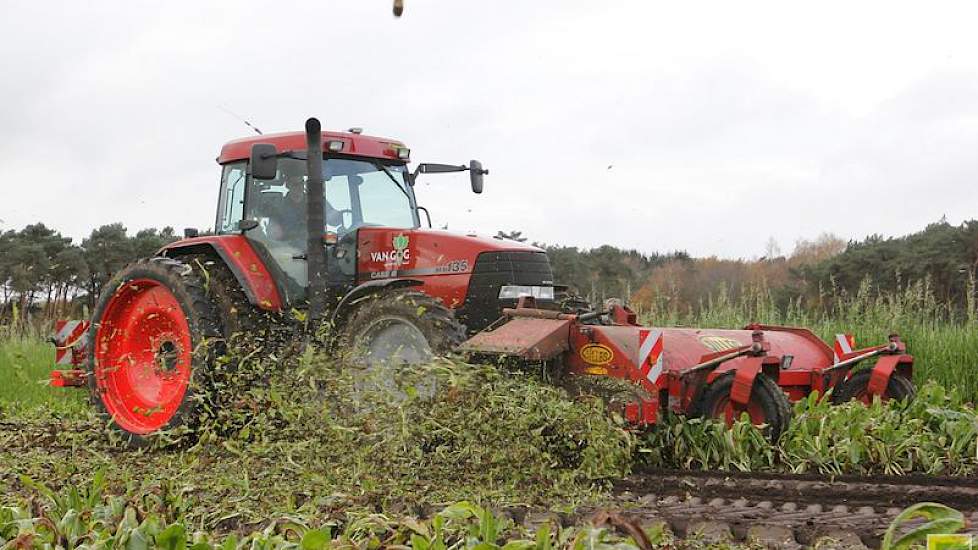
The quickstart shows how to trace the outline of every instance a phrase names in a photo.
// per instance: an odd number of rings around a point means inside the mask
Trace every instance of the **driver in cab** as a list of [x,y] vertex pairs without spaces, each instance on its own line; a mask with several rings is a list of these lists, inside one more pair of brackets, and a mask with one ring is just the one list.
[[[305,248],[306,236],[306,199],[305,178],[304,174],[284,173],[284,183],[287,191],[283,199],[271,209],[269,219],[268,234],[271,239],[287,242],[298,248]],[[328,225],[335,226],[342,225],[343,219],[342,213],[325,200],[325,220]]]

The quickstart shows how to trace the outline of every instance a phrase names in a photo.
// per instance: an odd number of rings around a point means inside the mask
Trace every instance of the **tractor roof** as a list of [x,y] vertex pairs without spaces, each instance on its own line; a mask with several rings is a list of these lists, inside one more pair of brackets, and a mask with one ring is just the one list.
[[[258,143],[274,144],[278,152],[295,151],[304,151],[306,147],[306,136],[304,132],[287,132],[252,136],[231,141],[223,146],[217,161],[220,164],[249,158],[252,145]],[[391,139],[344,132],[333,132],[323,131],[322,136],[322,144],[325,151],[330,141],[344,141],[342,153],[376,158],[398,160],[398,154],[396,149],[404,147],[403,143]]]

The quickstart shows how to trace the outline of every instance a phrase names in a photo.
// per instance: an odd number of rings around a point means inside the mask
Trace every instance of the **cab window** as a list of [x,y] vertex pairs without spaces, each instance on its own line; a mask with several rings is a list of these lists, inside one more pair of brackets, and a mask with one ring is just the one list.
[[219,203],[218,218],[216,222],[217,231],[222,234],[238,232],[238,222],[242,219],[244,203],[246,180],[246,162],[241,161],[227,164],[223,166],[221,189]]

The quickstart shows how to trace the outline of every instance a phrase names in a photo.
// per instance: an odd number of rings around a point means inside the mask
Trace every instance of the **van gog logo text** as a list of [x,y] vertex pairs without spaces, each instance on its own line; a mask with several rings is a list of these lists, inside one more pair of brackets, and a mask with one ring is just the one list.
[[410,260],[410,249],[404,249],[402,250],[390,250],[371,252],[370,257],[372,262],[395,263],[403,263]]

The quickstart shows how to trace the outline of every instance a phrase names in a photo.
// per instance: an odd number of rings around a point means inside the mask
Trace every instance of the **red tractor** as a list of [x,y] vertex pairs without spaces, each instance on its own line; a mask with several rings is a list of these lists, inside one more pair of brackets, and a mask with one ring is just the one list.
[[159,251],[156,256],[138,261],[118,272],[102,292],[91,321],[87,341],[85,368],[53,373],[54,385],[83,385],[86,378],[97,404],[118,428],[135,439],[182,424],[192,412],[191,377],[207,367],[214,354],[195,353],[205,341],[218,341],[255,328],[254,323],[295,323],[293,309],[313,327],[330,322],[341,346],[358,348],[367,362],[418,362],[450,351],[469,335],[484,328],[525,293],[550,302],[554,297],[553,275],[544,251],[515,241],[455,234],[431,228],[426,209],[418,205],[413,187],[421,174],[469,171],[472,191],[482,193],[485,170],[477,160],[466,165],[420,164],[412,173],[408,169],[410,150],[397,140],[366,136],[357,129],[344,132],[322,132],[316,119],[308,120],[306,131],[250,137],[226,143],[217,159],[222,169],[214,235],[199,236],[193,231]]
[[[484,170],[476,160],[465,166],[423,163],[408,171],[410,151],[399,141],[362,135],[356,128],[344,133],[322,132],[317,119],[308,120],[305,132],[257,136],[226,143],[217,160],[222,168],[214,235],[200,236],[189,230],[186,238],[124,268],[104,287],[90,323],[58,327],[59,362],[76,368],[52,373],[53,385],[88,386],[98,407],[132,440],[195,421],[194,377],[207,373],[221,351],[220,344],[239,334],[255,340],[272,328],[332,326],[334,350],[353,350],[366,365],[417,363],[459,348],[471,353],[504,355],[526,361],[547,363],[570,375],[615,377],[631,383],[633,390],[622,404],[627,419],[649,425],[665,410],[732,419],[744,411],[776,437],[788,422],[789,401],[834,387],[836,398],[910,397],[912,359],[895,336],[890,343],[857,351],[832,349],[806,330],[757,325],[741,331],[641,328],[627,307],[613,304],[600,311],[560,311],[552,271],[545,251],[518,242],[450,233],[424,228],[413,186],[421,174],[468,171],[473,192],[482,193]],[[878,357],[872,369],[853,372],[854,365]]]

